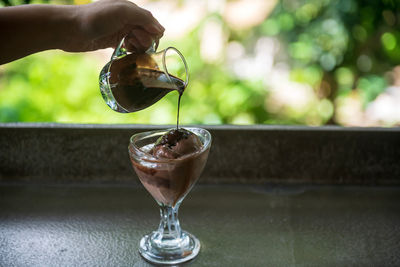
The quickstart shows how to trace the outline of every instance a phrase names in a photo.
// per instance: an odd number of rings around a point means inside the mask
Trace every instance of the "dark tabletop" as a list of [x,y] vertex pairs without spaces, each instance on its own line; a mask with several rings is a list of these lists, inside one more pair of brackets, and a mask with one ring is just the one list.
[[[283,186],[250,185],[246,186],[222,185],[215,186],[199,185],[186,198],[180,210],[180,220],[182,228],[196,235],[201,241],[201,252],[195,260],[185,265],[194,266],[333,266],[400,266],[400,187],[305,186]],[[33,185],[1,185],[0,190],[0,266],[151,266],[138,255],[138,242],[141,236],[158,227],[159,215],[156,203],[142,187],[106,185],[61,185],[55,186]]]

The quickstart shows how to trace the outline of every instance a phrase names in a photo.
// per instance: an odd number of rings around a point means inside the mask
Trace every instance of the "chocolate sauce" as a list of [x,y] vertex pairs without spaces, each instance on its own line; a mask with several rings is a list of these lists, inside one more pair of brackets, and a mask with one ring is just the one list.
[[177,117],[177,121],[176,128],[178,131],[179,127],[179,121],[180,105],[180,101],[184,90],[180,91],[179,92],[178,102]]
[[146,108],[154,104],[171,91],[178,91],[179,95],[178,101],[177,128],[179,124],[179,112],[180,100],[185,88],[185,82],[182,80],[172,75],[169,75],[171,81],[163,71],[159,70],[157,65],[149,55],[145,54],[131,54],[120,59],[114,60],[110,67],[110,74],[109,81],[112,93],[119,106],[127,112],[135,112]]
[[[134,168],[141,182],[155,199],[160,203],[171,206],[175,206],[188,192],[199,177],[203,169],[210,149],[201,151],[203,144],[197,135],[185,129],[179,127],[179,121],[180,103],[182,95],[185,89],[185,83],[181,79],[170,75],[172,84],[165,73],[157,69],[157,65],[152,60],[150,56],[143,55],[139,56],[133,54],[115,61],[110,68],[111,75],[109,79],[113,96],[121,107],[129,112],[140,110],[152,105],[168,93],[175,90],[179,93],[178,101],[176,129],[171,130],[161,136],[147,152],[161,161],[160,162],[154,161],[151,166],[143,164],[132,156],[134,154],[130,147],[131,160]],[[166,163],[164,159],[174,160]],[[137,68],[137,66],[148,66],[143,68]]]

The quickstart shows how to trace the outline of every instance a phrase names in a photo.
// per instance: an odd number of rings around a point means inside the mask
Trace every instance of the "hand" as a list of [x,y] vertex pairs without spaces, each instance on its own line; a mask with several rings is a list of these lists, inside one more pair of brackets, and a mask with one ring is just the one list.
[[153,40],[157,40],[162,37],[164,29],[150,12],[139,7],[131,2],[123,0],[102,0],[91,4],[78,6],[68,5],[25,5],[0,8],[0,35],[5,41],[0,43],[0,61],[0,65],[40,51],[52,49],[60,49],[70,52],[85,52],[110,47],[116,47],[123,37],[127,36],[126,41],[128,50],[145,50],[151,46]]
[[134,3],[124,0],[102,0],[91,4],[79,6],[75,6],[74,13],[76,20],[76,28],[62,49],[71,52],[82,52],[117,46],[123,37],[127,36],[125,40],[129,50],[143,51],[147,49],[151,46],[152,42],[161,38],[165,30],[149,11],[139,7]]

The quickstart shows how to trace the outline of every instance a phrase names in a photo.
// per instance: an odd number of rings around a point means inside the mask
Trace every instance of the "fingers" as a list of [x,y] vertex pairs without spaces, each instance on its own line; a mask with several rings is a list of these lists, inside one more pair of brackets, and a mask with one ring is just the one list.
[[142,25],[143,28],[147,31],[151,33],[158,34],[156,35],[162,36],[165,30],[165,28],[154,18],[152,19],[154,19],[153,23],[150,23]]
[[143,52],[147,50],[151,45],[152,41],[152,38],[144,31],[139,29],[135,29],[128,34],[125,39],[125,46],[126,44],[128,50],[131,51]]
[[130,31],[128,35],[127,34],[126,39],[128,46],[128,50],[132,51],[133,50],[142,52],[147,50],[153,43],[153,41],[158,42],[159,37],[152,35],[151,36],[148,32],[141,28],[134,28],[134,29]]
[[143,9],[132,3],[131,7],[128,11],[128,23],[132,25],[136,25],[140,26],[146,31],[149,33],[159,37],[160,38],[163,34],[165,30],[165,28],[153,17],[152,13],[147,10]]
[[151,46],[153,41],[158,41],[163,35],[165,29],[153,16],[150,12],[129,1],[123,0],[100,0],[86,6],[83,6],[79,9],[81,13],[79,17],[82,32],[81,36],[85,36],[87,42],[98,44],[94,49],[100,48],[100,45],[109,44],[115,46],[126,35],[125,44],[130,51],[145,51]]
[[140,52],[145,51],[145,47],[144,49],[140,44],[140,43],[134,35],[133,35],[130,34],[125,37],[125,45],[128,51],[133,51]]
[[139,43],[139,45],[145,48],[146,48],[150,47],[153,41],[153,36],[151,36],[145,31],[141,29],[137,28],[138,29],[133,29],[128,36],[131,35],[133,35]]

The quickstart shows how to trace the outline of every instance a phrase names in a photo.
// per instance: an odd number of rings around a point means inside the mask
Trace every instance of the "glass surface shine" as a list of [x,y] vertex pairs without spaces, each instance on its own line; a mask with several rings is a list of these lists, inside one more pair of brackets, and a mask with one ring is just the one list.
[[[185,58],[180,52],[180,51],[173,47],[167,47],[167,48],[157,52],[158,40],[145,52],[151,61],[151,65],[148,61],[137,61],[136,64],[138,69],[157,69],[163,72],[165,75],[159,77],[160,81],[168,83],[174,88],[173,76],[182,79],[184,82],[184,87],[187,86],[189,77],[187,64]],[[117,60],[121,59],[133,53],[128,51],[125,44],[125,38],[123,38],[118,46],[116,47],[110,60],[102,69],[99,76],[99,84],[102,97],[108,106],[114,111],[122,113],[128,113],[140,110],[129,110],[117,101],[116,97],[113,95],[112,88],[116,86],[110,82],[112,64]],[[143,107],[141,109],[145,108],[157,102],[159,98],[155,97],[154,101]],[[166,91],[165,94],[166,94],[171,91]]]
[[178,217],[178,213],[179,207],[185,197],[198,179],[206,163],[211,144],[211,135],[207,130],[199,128],[185,128],[195,134],[199,137],[203,145],[200,150],[177,159],[158,159],[148,153],[157,139],[169,130],[160,130],[141,133],[136,134],[131,137],[128,149],[131,161],[134,169],[143,185],[149,192],[160,206],[160,214],[161,218],[159,226],[157,230],[145,236],[140,240],[139,251],[142,256],[147,260],[153,263],[162,264],[179,264],[190,260],[197,256],[200,250],[200,241],[193,235],[181,229]]

